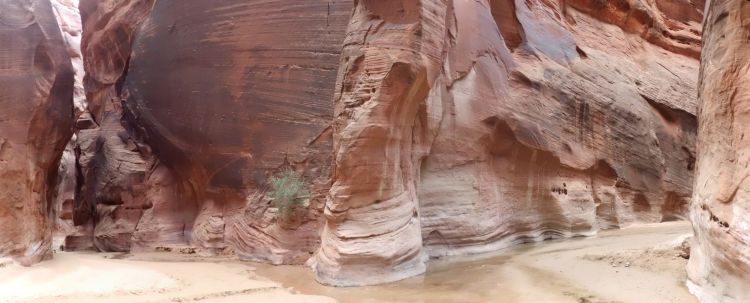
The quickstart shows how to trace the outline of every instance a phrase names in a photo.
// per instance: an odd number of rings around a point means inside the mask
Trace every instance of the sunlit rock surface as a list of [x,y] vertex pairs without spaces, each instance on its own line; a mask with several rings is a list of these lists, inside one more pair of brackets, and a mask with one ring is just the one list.
[[59,161],[66,143],[70,137],[73,118],[73,99],[74,75],[69,54],[50,2],[46,0],[6,0],[1,3],[0,18],[0,188],[0,257],[12,257],[21,264],[30,265],[51,256],[51,240],[53,225],[50,215]]
[[76,117],[86,110],[86,99],[83,84],[84,71],[83,64],[83,60],[80,47],[82,35],[82,27],[80,15],[78,8],[78,0],[52,0],[51,4],[64,39],[67,52],[70,57],[75,76],[74,87],[74,104]]
[[703,303],[724,302],[729,303],[750,301],[750,236],[749,222],[750,194],[747,190],[748,163],[750,159],[750,137],[746,138],[746,134],[750,128],[750,117],[747,110],[750,105],[750,42],[747,38],[750,32],[746,19],[750,18],[750,2],[738,0],[715,0],[709,2],[703,36],[703,48],[699,89],[699,102],[698,119],[700,123],[695,184],[690,216],[696,234],[688,266],[689,288]]

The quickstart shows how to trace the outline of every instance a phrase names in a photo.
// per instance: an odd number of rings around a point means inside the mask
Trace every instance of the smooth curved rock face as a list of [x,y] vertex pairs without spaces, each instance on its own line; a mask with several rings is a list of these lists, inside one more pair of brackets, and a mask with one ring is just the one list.
[[747,109],[750,104],[750,42],[747,38],[750,32],[746,19],[750,18],[750,2],[738,0],[716,0],[709,1],[703,36],[703,48],[699,88],[699,107],[698,158],[693,198],[690,216],[695,232],[695,237],[688,266],[688,287],[703,303],[720,302],[750,302],[750,230],[748,230],[750,201],[750,193],[746,190],[750,151],[750,138],[745,136],[750,128],[750,117]]
[[[684,218],[691,190],[695,137],[695,88],[702,2],[667,0],[577,1],[507,0],[475,1],[363,0],[350,2],[316,1],[164,0],[82,1],[84,20],[83,49],[87,74],[86,87],[92,119],[77,137],[84,184],[76,209],[81,222],[95,221],[94,242],[102,250],[127,250],[183,241],[213,253],[232,250],[243,258],[279,263],[300,263],[318,250],[311,262],[320,282],[337,285],[360,285],[393,281],[424,272],[427,257],[493,250],[522,242],[585,234],[639,222],[655,222]],[[269,198],[269,178],[288,167],[301,172],[310,196],[285,219]]]
[[655,222],[684,218],[691,190],[695,137],[695,89],[701,6],[665,2],[659,5],[646,1],[469,1],[414,1],[358,1],[345,40],[334,102],[334,178],[326,208],[326,224],[322,236],[322,245],[313,263],[319,282],[337,285],[359,285],[387,282],[423,272],[425,257],[488,251],[523,242],[593,233],[600,229],[618,227],[637,222]]
[[322,245],[314,265],[318,280],[323,283],[337,285],[352,285],[393,281],[424,272],[426,256],[422,248],[417,187],[419,160],[428,149],[431,139],[427,114],[424,101],[439,75],[444,48],[446,8],[444,2],[422,3],[416,0],[396,1],[358,1],[350,22],[341,60],[340,75],[336,88],[334,130],[334,181],[325,211],[327,221],[322,236]]
[[[87,75],[85,83],[91,116],[79,118],[78,145],[81,184],[73,216],[78,226],[94,225],[93,242],[99,250],[121,251],[193,244],[207,252],[219,252],[229,248],[244,258],[280,263],[302,263],[318,248],[323,198],[329,186],[331,102],[341,41],[352,4],[323,1],[271,2],[221,1],[81,1],[84,29],[83,50]],[[267,177],[288,166],[301,172],[311,197],[286,220],[279,220],[278,208],[269,206]]]
[[[230,245],[241,258],[264,260],[275,263],[302,263],[318,247],[322,208],[330,179],[332,98],[341,43],[351,7],[347,1],[201,1],[165,1],[156,1],[151,13],[138,30],[123,90],[128,111],[133,114],[133,122],[144,130],[144,139],[192,196],[197,208],[192,225],[191,243],[209,250],[221,250]],[[269,206],[267,179],[284,167],[290,167],[302,173],[305,184],[311,194],[301,209],[296,210],[291,222],[279,220],[278,209]]]
[[[630,33],[629,29],[599,22],[603,17],[573,6],[549,6],[543,2],[516,1],[514,6],[524,41],[516,47],[499,38],[506,30],[500,26],[491,37],[492,17],[499,14],[480,5],[456,4],[455,46],[448,51],[443,116],[430,152],[421,165],[420,206],[424,244],[432,256],[485,251],[527,241],[592,233],[600,229],[624,226],[637,222],[657,222],[685,217],[692,178],[696,124],[694,116],[697,60],[674,53]],[[656,14],[658,8],[645,6]],[[699,28],[699,24],[693,21],[691,28]],[[487,28],[483,31],[472,31],[473,28]],[[483,45],[472,41],[490,41]],[[554,21],[550,16],[562,16]]]
[[[81,48],[84,59],[85,77],[84,82],[87,101],[87,107],[97,124],[103,120],[108,109],[112,111],[121,104],[117,100],[121,86],[117,87],[117,81],[122,79],[127,70],[127,66],[131,53],[131,46],[139,25],[150,11],[153,6],[154,0],[81,0],[79,6],[84,34],[81,41]],[[79,129],[93,128],[79,126]],[[107,108],[107,104],[113,104],[111,108]]]
[[50,246],[53,227],[50,216],[51,205],[58,163],[66,143],[70,137],[73,115],[73,71],[68,54],[50,2],[42,0],[7,0],[2,2],[0,13],[0,109],[0,200],[0,257],[11,256],[24,265],[29,265],[51,256]]

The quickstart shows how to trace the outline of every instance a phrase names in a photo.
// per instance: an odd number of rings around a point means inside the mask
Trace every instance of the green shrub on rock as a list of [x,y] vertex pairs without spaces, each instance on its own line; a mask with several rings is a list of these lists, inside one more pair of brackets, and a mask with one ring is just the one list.
[[302,181],[300,173],[290,169],[284,169],[283,171],[270,178],[270,187],[269,195],[272,199],[272,205],[279,209],[280,214],[285,217],[293,211],[294,207],[302,204],[309,194],[305,187],[304,182]]

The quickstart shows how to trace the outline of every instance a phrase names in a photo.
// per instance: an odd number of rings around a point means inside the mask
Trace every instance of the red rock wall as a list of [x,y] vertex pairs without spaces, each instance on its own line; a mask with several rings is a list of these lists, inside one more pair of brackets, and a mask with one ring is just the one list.
[[[120,94],[131,53],[131,46],[140,24],[150,12],[154,2],[149,0],[117,1],[92,1],[84,0],[79,3],[84,33],[81,46],[86,74],[84,84],[87,100],[87,111],[77,120],[77,140],[76,145],[79,183],[73,213],[74,224],[82,229],[81,233],[87,233],[96,249],[107,251],[126,251],[150,244],[134,240],[137,226],[146,212],[155,205],[176,203],[177,198],[158,195],[153,191],[171,191],[171,187],[152,189],[161,177],[158,160],[153,156],[148,146],[142,142],[134,130],[135,126],[127,121]],[[183,233],[185,223],[179,210],[163,220],[161,237],[153,238],[163,244],[185,245]],[[72,244],[85,235],[69,235]],[[142,234],[154,226],[140,228]],[[191,210],[189,204],[182,209]],[[69,245],[69,249],[78,249]]]
[[689,289],[703,302],[750,302],[750,290],[747,286],[750,281],[750,232],[747,227],[750,219],[747,212],[750,195],[745,189],[748,185],[747,181],[750,143],[745,135],[750,128],[747,108],[750,104],[750,72],[750,42],[747,38],[750,32],[747,21],[750,16],[750,2],[737,0],[714,0],[709,2],[703,36],[703,48],[699,88],[698,135],[696,175],[690,216],[695,232],[695,240],[691,247],[691,255],[688,266]]
[[[562,4],[554,5],[544,2],[527,1],[514,3],[524,41],[516,47],[503,42],[503,27],[495,28],[491,18],[499,13],[478,5],[455,4],[457,19],[455,46],[448,50],[447,93],[441,125],[430,153],[422,163],[420,198],[424,240],[431,255],[439,255],[490,250],[520,242],[580,234],[590,234],[600,229],[623,226],[636,222],[656,222],[684,217],[690,190],[695,137],[694,94],[697,61],[671,52],[631,34],[624,28],[599,22],[600,16]],[[493,36],[479,36],[472,28],[484,28]],[[462,18],[460,14],[484,16],[480,18]],[[483,45],[473,45],[472,41],[494,41]],[[654,15],[659,13],[656,7],[648,7]],[[452,205],[453,211],[446,211],[444,205]]]
[[65,145],[70,137],[73,115],[73,88],[74,74],[62,35],[49,1],[41,0],[28,1],[20,0],[3,1],[0,13],[0,109],[0,200],[0,257],[13,257],[22,264],[29,265],[51,256],[51,239],[53,224],[50,219],[57,167]]
[[[124,89],[128,95],[126,102],[137,123],[143,127],[146,139],[159,157],[190,189],[199,211],[192,226],[191,243],[204,248],[222,249],[229,245],[241,258],[263,260],[275,263],[304,262],[317,247],[319,240],[320,215],[330,176],[331,120],[332,111],[331,102],[341,41],[351,6],[347,1],[157,1],[150,16],[144,23],[133,46],[134,50]],[[293,222],[279,221],[278,209],[271,207],[267,197],[268,178],[286,167],[302,172],[305,185],[311,194],[293,217]]]
[[[301,263],[317,251],[311,262],[320,282],[337,285],[359,285],[392,281],[424,272],[427,257],[494,250],[523,242],[594,233],[601,229],[684,218],[691,190],[695,136],[695,88],[702,4],[697,1],[545,1],[541,0],[443,1],[396,0],[323,1],[158,0],[102,1],[85,0],[80,4],[84,19],[83,50],[87,75],[85,83],[92,118],[79,119],[78,142],[83,183],[73,216],[82,224],[92,224],[94,243],[101,250],[151,249],[165,245],[193,245],[207,252],[234,252],[243,258],[279,263]],[[300,172],[310,195],[286,220],[269,196],[269,178],[289,168]]]
[[[78,225],[93,224],[95,244],[102,250],[152,249],[157,246],[195,245],[207,252],[220,252],[229,248],[244,258],[265,260],[275,263],[303,263],[318,246],[321,212],[330,177],[331,102],[341,41],[351,8],[349,2],[309,1],[288,2],[204,1],[84,1],[80,2],[84,26],[83,49],[87,74],[85,83],[92,120],[81,119],[78,136],[83,183],[75,212],[80,219]],[[279,220],[278,211],[266,197],[269,176],[289,167],[301,172],[310,196],[289,220]]]
[[663,7],[647,1],[560,1],[358,1],[345,40],[335,101],[334,148],[335,173],[327,207],[322,246],[313,263],[319,282],[337,285],[359,285],[392,281],[424,271],[425,255],[437,256],[488,251],[523,242],[594,233],[598,230],[642,222],[655,222],[684,218],[690,193],[696,125],[694,115],[700,8],[664,14]]
[[425,156],[435,132],[430,126],[434,117],[425,103],[429,90],[437,84],[445,47],[447,6],[439,1],[424,3],[413,1],[358,1],[351,19],[342,54],[339,79],[336,86],[334,129],[334,180],[326,207],[326,224],[322,236],[322,246],[313,265],[320,282],[336,285],[354,285],[362,282],[377,283],[396,280],[424,272],[426,257],[423,253],[417,195],[420,158]]
[[[76,152],[79,148],[77,137],[75,133],[66,146],[60,161],[54,201],[53,209],[55,226],[53,234],[53,249],[68,250],[88,249],[93,247],[92,228],[91,224],[76,226],[74,220],[75,208],[79,182],[79,164]],[[72,63],[75,76],[73,101],[74,109],[74,116],[76,120],[84,121],[88,115],[86,97],[83,85],[83,79],[85,74],[81,49],[82,30],[81,17],[79,12],[77,0],[51,0],[52,5],[65,42],[66,49]],[[78,123],[79,127],[84,125]]]

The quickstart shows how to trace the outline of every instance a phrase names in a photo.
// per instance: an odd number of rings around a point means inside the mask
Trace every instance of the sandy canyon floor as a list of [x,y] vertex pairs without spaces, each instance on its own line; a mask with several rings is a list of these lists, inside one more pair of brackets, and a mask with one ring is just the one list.
[[313,302],[571,302],[581,303],[644,302],[660,303],[673,302],[688,303],[697,302],[684,287],[686,260],[681,256],[680,243],[693,232],[687,222],[670,223],[636,226],[620,230],[602,232],[596,237],[531,244],[490,254],[445,258],[431,261],[426,275],[382,286],[351,288],[326,287],[313,282],[313,274],[303,266],[276,266],[219,258],[209,258],[173,252],[134,254],[88,253],[56,253],[54,260],[27,268],[0,262],[0,302],[33,302],[37,303],[90,302]]

